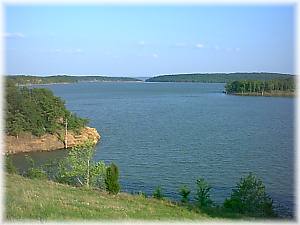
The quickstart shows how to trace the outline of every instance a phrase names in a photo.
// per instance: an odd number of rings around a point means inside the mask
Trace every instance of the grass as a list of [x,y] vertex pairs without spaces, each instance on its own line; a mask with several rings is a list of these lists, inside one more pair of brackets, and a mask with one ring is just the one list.
[[74,187],[53,182],[46,180],[29,179],[18,175],[6,174],[6,199],[5,204],[6,216],[6,220],[23,220],[25,219],[47,221],[64,220],[78,220],[82,219],[89,220],[135,219],[146,220],[207,220],[212,219],[209,215],[178,205],[167,200],[159,200],[151,198],[146,198],[141,195],[133,195],[122,193],[115,195],[109,195],[108,193],[95,190]]
[[142,195],[133,195],[126,193],[120,193],[117,195],[111,195],[104,191],[75,187],[53,182],[48,180],[34,179],[25,178],[19,175],[6,173],[5,188],[5,213],[5,217],[7,221],[28,220],[50,221],[75,220],[155,220],[168,221],[172,220],[179,221],[212,221],[231,219],[237,219],[247,221],[252,221],[257,219],[239,214],[225,211],[222,207],[213,207],[200,210],[196,206],[189,204],[182,204],[166,200],[160,200],[149,197],[147,198]]

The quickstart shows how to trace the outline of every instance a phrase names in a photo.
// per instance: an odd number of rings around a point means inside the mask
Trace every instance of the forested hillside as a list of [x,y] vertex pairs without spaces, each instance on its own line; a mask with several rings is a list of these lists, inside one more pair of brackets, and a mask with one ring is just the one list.
[[66,118],[68,122],[68,129],[77,132],[86,125],[88,121],[85,119],[80,118],[66,109],[64,101],[60,98],[53,95],[52,91],[47,89],[37,88],[18,87],[12,80],[6,78],[6,87],[5,91],[6,97],[6,133],[10,135],[17,136],[24,132],[29,132],[36,136],[40,136],[46,133],[50,133],[53,134],[63,129]]
[[33,84],[41,84],[62,83],[68,83],[85,82],[89,82],[114,81],[140,81],[139,79],[128,77],[118,77],[98,76],[74,76],[60,75],[43,77],[41,76],[37,76],[17,75],[10,75],[6,77],[8,78],[7,79],[11,80],[20,85]]
[[285,79],[276,79],[263,81],[259,80],[250,80],[236,81],[230,82],[226,84],[225,89],[227,93],[255,93],[255,92],[259,93],[270,92],[268,93],[277,92],[294,92],[295,88],[295,80],[292,78],[289,78]]
[[191,82],[214,83],[224,83],[241,80],[264,80],[281,79],[290,78],[294,76],[292,75],[287,74],[271,73],[202,73],[204,74],[198,73],[194,73],[196,74],[184,74],[164,75],[158,76],[151,78],[147,79],[146,82]]

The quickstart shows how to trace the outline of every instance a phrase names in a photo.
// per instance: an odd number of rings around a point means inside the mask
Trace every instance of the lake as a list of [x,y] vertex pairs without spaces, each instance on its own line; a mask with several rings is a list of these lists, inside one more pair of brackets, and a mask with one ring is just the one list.
[[[65,100],[67,108],[80,116],[90,119],[89,126],[96,128],[101,135],[101,141],[96,147],[95,160],[103,160],[107,163],[114,162],[119,166],[122,191],[133,192],[143,191],[150,195],[157,186],[161,186],[166,197],[179,200],[178,189],[184,183],[192,189],[192,195],[195,195],[195,182],[197,178],[204,177],[213,188],[211,194],[214,201],[221,204],[226,197],[230,196],[231,191],[242,176],[252,172],[262,179],[268,192],[271,196],[281,214],[289,217],[293,215],[295,198],[294,189],[294,110],[295,106],[294,98],[274,97],[233,96],[223,94],[224,84],[182,83],[144,83],[101,82],[97,83],[86,83],[43,85]],[[32,157],[41,161],[65,155],[67,153],[64,150],[44,153],[31,153]],[[14,161],[20,165],[24,160],[24,154],[14,156]]]

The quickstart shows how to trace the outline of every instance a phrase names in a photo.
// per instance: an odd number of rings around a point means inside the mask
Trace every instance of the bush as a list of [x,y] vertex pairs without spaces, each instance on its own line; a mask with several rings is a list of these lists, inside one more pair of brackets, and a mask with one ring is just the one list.
[[17,168],[13,165],[12,159],[11,156],[6,156],[5,159],[5,171],[8,173],[13,174],[17,174],[18,172]]
[[212,200],[210,198],[210,194],[211,186],[202,178],[201,178],[196,181],[197,186],[197,190],[195,199],[197,204],[199,208],[207,207],[211,205],[212,204]]
[[163,194],[162,190],[160,186],[156,187],[156,188],[153,193],[153,197],[157,199],[163,199]]
[[107,191],[111,194],[117,194],[120,190],[120,185],[118,180],[119,178],[119,171],[117,166],[113,163],[106,169],[106,175],[105,182]]
[[29,165],[29,167],[26,172],[25,175],[27,177],[33,179],[48,179],[48,175],[47,174],[42,168],[43,167],[38,167],[36,166],[34,161],[30,156],[26,156],[26,160]]
[[48,179],[48,176],[46,172],[40,168],[29,168],[26,173],[26,175],[28,178],[35,179]]
[[189,195],[191,191],[190,191],[186,185],[185,185],[181,187],[179,191],[179,193],[181,196],[182,197],[181,202],[184,203],[188,203],[189,201]]
[[255,176],[250,173],[248,176],[242,178],[233,191],[230,198],[225,200],[224,207],[234,212],[242,213],[243,214],[247,214],[251,216],[264,217],[272,217],[276,216],[273,207],[273,202],[271,198],[267,195],[265,191],[265,187],[262,181]]

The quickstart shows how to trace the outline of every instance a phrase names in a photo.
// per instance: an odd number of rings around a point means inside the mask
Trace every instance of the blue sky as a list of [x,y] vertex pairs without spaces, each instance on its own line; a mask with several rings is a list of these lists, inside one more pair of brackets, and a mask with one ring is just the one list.
[[201,72],[246,72],[259,71],[289,73],[294,73],[294,8],[288,5],[268,6],[235,6],[231,5],[223,6],[203,6],[199,5],[189,6],[56,6],[22,6],[12,5],[5,8],[5,44],[6,74],[37,74],[41,75],[54,74],[93,74],[115,76],[152,76],[161,74]]

